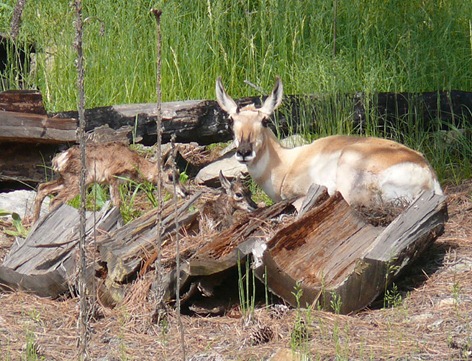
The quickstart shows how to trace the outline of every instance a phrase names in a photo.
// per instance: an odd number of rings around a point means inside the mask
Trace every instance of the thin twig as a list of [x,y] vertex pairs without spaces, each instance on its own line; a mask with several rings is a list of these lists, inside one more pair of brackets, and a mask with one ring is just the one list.
[[79,334],[79,360],[88,360],[88,341],[89,337],[88,326],[88,302],[86,288],[86,251],[85,247],[86,233],[86,221],[85,208],[86,204],[85,194],[86,188],[85,184],[86,174],[85,131],[85,108],[83,50],[82,45],[83,28],[82,15],[82,4],[81,0],[75,0],[76,20],[75,19],[76,33],[75,45],[77,52],[77,70],[78,76],[77,80],[78,98],[78,109],[79,121],[78,140],[80,145],[81,167],[79,183],[81,199],[79,213],[80,220],[79,231],[79,252],[80,256],[79,265],[79,277],[78,282],[80,309],[80,313],[78,322]]
[[[175,237],[176,247],[175,245],[176,257],[176,306],[177,318],[178,326],[180,334],[180,339],[182,351],[182,358],[184,361],[186,360],[185,337],[181,316],[180,288],[180,243],[179,230],[180,228],[179,223],[178,208],[176,187],[179,180],[173,177],[173,192],[174,214],[175,228],[176,232]],[[176,154],[175,147],[175,137],[176,139],[175,132],[171,138],[172,151],[171,152],[171,163],[173,174],[176,174],[175,169],[176,168],[175,159]]]
[[253,83],[248,80],[244,80],[244,83],[258,91],[259,93],[264,94],[265,94],[265,93],[264,89],[260,86],[257,85]]
[[154,16],[156,20],[156,46],[157,50],[156,89],[157,101],[156,108],[156,133],[157,137],[156,146],[157,144],[156,150],[157,164],[159,175],[157,182],[157,196],[158,208],[156,224],[159,226],[156,229],[157,257],[155,265],[156,279],[156,285],[157,285],[155,294],[156,308],[155,313],[158,324],[160,322],[163,311],[163,306],[162,301],[164,293],[162,282],[162,259],[161,255],[162,245],[161,229],[162,219],[162,201],[161,184],[162,156],[161,152],[162,134],[162,108],[161,73],[161,29],[160,18],[163,11],[152,8],[151,12]]

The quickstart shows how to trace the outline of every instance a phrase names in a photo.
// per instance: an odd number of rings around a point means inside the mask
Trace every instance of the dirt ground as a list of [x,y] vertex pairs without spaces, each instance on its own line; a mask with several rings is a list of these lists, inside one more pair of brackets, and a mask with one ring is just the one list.
[[[89,356],[91,360],[183,360],[185,353],[186,360],[266,360],[280,349],[295,350],[309,358],[298,357],[290,350],[279,360],[472,360],[472,179],[459,186],[447,187],[449,219],[444,233],[407,271],[388,292],[386,297],[378,300],[368,309],[353,315],[339,315],[316,310],[297,310],[278,305],[267,308],[257,307],[249,319],[241,316],[241,310],[236,308],[224,316],[211,317],[181,316],[181,329],[176,312],[171,309],[158,326],[152,322],[153,306],[146,300],[150,279],[137,281],[125,304],[112,310],[100,309],[90,325]],[[79,313],[78,299],[50,300],[19,292],[0,294],[0,360],[64,360],[77,359],[77,346],[78,340],[77,321]],[[0,234],[0,252],[3,258],[13,239]]]

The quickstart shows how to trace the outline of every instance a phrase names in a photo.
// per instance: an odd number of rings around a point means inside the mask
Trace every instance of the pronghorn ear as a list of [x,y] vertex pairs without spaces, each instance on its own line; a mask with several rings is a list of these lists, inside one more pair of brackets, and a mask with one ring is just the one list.
[[223,170],[220,170],[219,175],[219,179],[221,184],[224,189],[229,190],[231,188],[231,184],[229,180],[225,177],[222,171]]
[[280,105],[282,101],[283,91],[283,85],[281,79],[277,75],[276,80],[276,82],[273,90],[271,94],[267,98],[262,106],[259,110],[261,112],[268,115],[271,115],[276,108]]
[[233,114],[237,113],[238,107],[234,100],[227,94],[222,83],[221,78],[222,77],[218,77],[216,83],[216,95],[217,101],[221,108],[231,116]]

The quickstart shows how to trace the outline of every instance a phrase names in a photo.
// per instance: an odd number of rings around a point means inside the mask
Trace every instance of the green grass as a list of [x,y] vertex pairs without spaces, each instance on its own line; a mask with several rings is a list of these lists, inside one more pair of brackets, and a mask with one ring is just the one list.
[[[214,83],[217,76],[221,75],[227,88],[234,98],[258,93],[243,82],[248,80],[269,92],[277,74],[282,77],[286,94],[323,94],[324,101],[316,110],[306,109],[306,136],[311,139],[334,133],[351,133],[351,104],[339,95],[361,91],[367,95],[387,91],[421,92],[458,89],[472,92],[472,2],[459,0],[443,1],[336,1],[337,13],[333,7],[333,1],[319,0],[304,0],[289,2],[282,0],[238,0],[216,1],[207,0],[129,1],[98,1],[84,0],[84,46],[86,69],[85,90],[87,108],[123,103],[155,102],[156,34],[155,20],[148,11],[155,7],[163,9],[162,22],[162,85],[164,101],[188,99],[214,99]],[[26,4],[18,46],[24,48],[28,42],[34,42],[38,53],[36,58],[37,68],[26,77],[26,86],[41,89],[48,112],[76,109],[77,100],[74,40],[73,10],[68,1],[37,0]],[[453,143],[448,143],[438,134],[426,134],[414,128],[419,119],[413,116],[404,121],[412,127],[403,129],[394,137],[426,154],[442,180],[456,183],[472,175],[470,133],[459,135]],[[12,13],[16,0],[4,0],[0,6],[0,32],[8,32]],[[377,115],[372,111],[369,115],[368,134],[378,134]],[[5,75],[13,85],[17,83],[16,69],[10,68]],[[336,37],[332,36],[336,22]],[[313,130],[314,114],[317,121]]]

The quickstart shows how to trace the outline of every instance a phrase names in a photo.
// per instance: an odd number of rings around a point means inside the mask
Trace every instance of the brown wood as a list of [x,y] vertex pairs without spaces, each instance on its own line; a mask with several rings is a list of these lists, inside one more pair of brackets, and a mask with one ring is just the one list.
[[359,310],[370,304],[401,271],[412,262],[442,233],[444,224],[447,219],[446,197],[428,192],[414,202],[387,227],[375,227],[366,223],[349,207],[338,193],[319,206],[308,212],[300,219],[282,229],[267,243],[268,249],[263,258],[267,271],[262,266],[255,272],[261,280],[266,271],[268,275],[268,286],[272,291],[294,306],[298,306],[294,294],[298,286],[303,292],[300,302],[302,306],[318,303],[324,309],[333,310],[333,294],[337,295],[341,302],[337,311],[347,313]]
[[[440,235],[447,216],[445,197],[426,193],[411,205],[387,227],[374,226],[368,223],[362,215],[349,207],[339,193],[326,199],[326,192],[318,193],[319,189],[315,186],[311,192],[318,195],[318,200],[310,201],[315,206],[286,226],[274,226],[279,229],[266,243],[267,249],[262,258],[263,264],[255,269],[256,275],[262,283],[266,283],[270,291],[295,307],[317,304],[323,309],[345,313],[355,312],[367,306],[384,291],[386,286],[394,279],[426,248]],[[279,203],[267,209],[256,212],[252,220],[237,225],[221,233],[198,251],[183,268],[182,291],[188,304],[192,305],[192,297],[202,289],[202,282],[211,284],[214,277],[219,280],[222,274],[244,262],[262,236],[261,227],[271,219],[285,212],[284,208],[288,203]],[[173,295],[175,276],[168,279],[168,295]],[[339,304],[335,307],[333,295],[338,296]],[[302,292],[298,301],[295,296],[299,288]]]
[[28,143],[28,142],[53,144],[58,143],[75,142],[76,136],[77,123],[75,119],[67,119],[51,118],[45,115],[4,111],[0,113],[0,141],[11,141]]
[[[122,227],[99,238],[96,243],[102,263],[106,265],[106,278],[100,289],[101,298],[106,300],[109,306],[121,302],[126,293],[128,280],[136,278],[142,269],[153,263],[157,256],[156,243],[157,232],[161,232],[161,239],[164,247],[168,246],[174,234],[190,227],[198,215],[197,211],[189,211],[189,207],[200,197],[201,193],[197,193],[187,200],[179,200],[177,204],[177,212],[173,202],[166,203],[162,209],[162,221],[161,225],[156,225],[158,208],[152,210]],[[175,228],[177,220],[180,229]]]
[[7,90],[9,91],[0,92],[0,111],[6,111],[24,113],[28,113],[40,115],[45,115],[47,114],[43,104],[42,96],[40,92],[32,90]]
[[51,168],[51,160],[55,153],[59,150],[58,145],[46,144],[29,144],[27,147],[25,144],[13,142],[4,142],[0,144],[0,178],[1,186],[7,188],[9,184],[14,185],[13,183],[22,183],[33,184],[43,182],[47,179],[51,179],[54,175]]
[[[366,130],[366,113],[374,109],[379,128],[386,135],[408,133],[407,125],[413,122],[418,125],[418,129],[425,131],[438,131],[435,119],[442,119],[442,130],[450,130],[470,127],[472,123],[472,92],[454,91],[447,92],[403,93],[381,93],[366,95],[362,93],[339,95],[341,101],[352,105],[352,122],[356,133],[363,134]],[[162,103],[163,119],[163,141],[168,142],[175,133],[177,142],[197,142],[202,145],[228,141],[233,137],[227,125],[227,116],[213,100],[191,100],[178,102]],[[143,138],[143,144],[155,144],[156,130],[155,124],[156,108],[155,103],[108,106],[86,110],[87,131],[108,123],[114,130],[126,125],[136,127],[136,134]],[[281,107],[274,115],[278,125],[278,130],[285,135],[288,131],[297,132],[299,125],[303,124],[303,131],[316,131],[319,124],[327,119],[318,119],[316,108],[330,106],[324,97],[316,95],[286,95]],[[252,103],[259,105],[265,97],[247,97],[236,100],[241,106]],[[55,117],[77,118],[77,111],[55,113]],[[312,124],[306,124],[306,118],[302,123],[302,116],[306,117],[308,110],[312,111]],[[404,118],[408,118],[410,123],[406,122]]]

